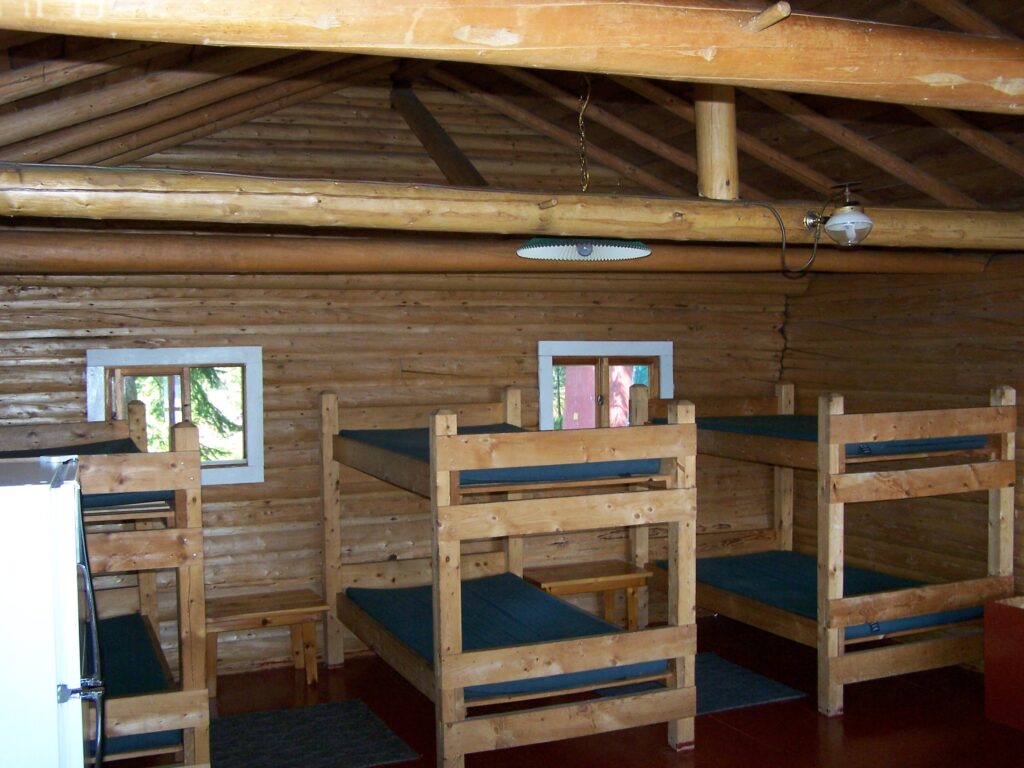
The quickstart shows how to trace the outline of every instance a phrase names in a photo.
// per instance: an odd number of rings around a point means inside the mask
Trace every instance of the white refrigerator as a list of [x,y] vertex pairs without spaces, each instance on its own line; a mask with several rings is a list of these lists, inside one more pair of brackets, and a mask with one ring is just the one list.
[[[0,634],[0,656],[6,695],[0,705],[0,735],[4,765],[13,768],[83,766],[86,752],[100,748],[86,744],[86,720],[102,728],[102,688],[98,668],[83,669],[99,656],[84,649],[94,643],[95,613],[84,547],[76,459],[66,457],[0,460],[0,529],[4,536],[5,550],[0,560],[0,608],[3,624]],[[98,716],[88,717],[88,706],[95,707]]]

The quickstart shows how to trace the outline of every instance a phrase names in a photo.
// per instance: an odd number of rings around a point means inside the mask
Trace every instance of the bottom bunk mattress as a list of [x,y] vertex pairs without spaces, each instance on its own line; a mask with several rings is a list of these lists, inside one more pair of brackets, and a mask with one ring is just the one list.
[[[463,651],[532,644],[619,632],[623,630],[533,586],[511,573],[462,581]],[[428,663],[433,663],[433,631],[432,586],[382,589],[350,588],[346,590],[347,597]],[[636,678],[664,674],[668,666],[663,659],[609,668],[475,686],[466,689],[466,699],[527,694],[540,694],[575,688],[606,686]]]
[[[769,551],[744,555],[704,558],[697,560],[697,581],[815,621],[817,617],[817,563],[815,557],[791,551]],[[982,616],[982,607],[977,607],[869,623],[847,627],[845,637],[849,641],[977,619]],[[864,569],[847,566],[844,570],[844,596],[849,597],[922,586],[920,582]]]

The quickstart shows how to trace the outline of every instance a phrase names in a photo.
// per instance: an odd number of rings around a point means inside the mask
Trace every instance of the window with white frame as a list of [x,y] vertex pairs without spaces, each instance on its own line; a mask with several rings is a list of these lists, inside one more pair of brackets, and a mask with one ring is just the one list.
[[648,384],[651,397],[673,398],[672,341],[540,341],[538,347],[539,425],[541,430],[584,428],[602,426],[623,426],[628,424],[629,402],[629,387],[634,384]]
[[202,482],[209,485],[263,482],[263,424],[262,351],[260,347],[194,347],[153,349],[93,349],[86,352],[87,419],[124,418],[126,402],[139,400],[146,404],[148,449],[152,451],[168,450],[171,426],[186,419],[198,426],[202,466]]

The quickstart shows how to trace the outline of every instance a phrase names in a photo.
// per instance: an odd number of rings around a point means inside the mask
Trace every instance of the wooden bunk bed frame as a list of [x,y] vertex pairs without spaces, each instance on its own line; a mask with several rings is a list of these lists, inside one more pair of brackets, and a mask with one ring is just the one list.
[[[981,628],[972,633],[928,631],[900,636],[893,642],[858,649],[843,638],[847,626],[982,606],[987,601],[1011,596],[1014,591],[1013,560],[1016,400],[1012,387],[993,388],[988,407],[877,413],[845,414],[842,396],[823,393],[818,400],[818,442],[719,431],[698,427],[698,454],[771,465],[775,467],[774,538],[776,549],[793,550],[793,469],[805,469],[817,472],[817,620],[806,618],[746,597],[697,582],[697,605],[818,649],[818,709],[827,716],[842,714],[844,684],[952,665],[981,662],[983,650]],[[844,598],[845,504],[915,498],[988,491],[988,555],[986,577]],[[984,450],[846,457],[846,444],[987,435]],[[722,398],[708,409],[716,414],[765,414],[766,401],[751,401],[731,410]],[[652,401],[648,409],[643,391],[636,393],[635,423],[644,423],[664,411],[665,403]],[[775,413],[793,414],[795,397],[792,384],[778,385]]]
[[[519,390],[507,390],[501,403],[437,406],[339,408],[335,392],[322,395],[322,438],[324,481],[325,587],[328,599],[328,660],[333,665],[343,661],[343,624],[435,703],[438,766],[463,766],[465,754],[580,736],[667,721],[671,748],[691,748],[696,707],[695,672],[696,632],[694,608],[695,437],[693,406],[674,407],[670,426],[630,429],[459,435],[457,425],[519,424]],[[632,530],[635,557],[646,563],[646,525],[667,524],[669,531],[669,602],[667,626],[537,644],[472,651],[463,651],[461,579],[509,571],[521,576],[524,535],[626,526]],[[350,467],[431,499],[432,555],[428,562],[414,560],[351,564],[342,563],[340,465]],[[490,714],[469,714],[466,709],[493,702],[465,702],[466,687],[652,660],[668,660],[663,689],[537,706]],[[432,583],[434,664],[427,663],[345,597],[345,589],[356,582],[362,587]],[[654,476],[629,480],[474,487],[460,486],[460,471],[634,458],[659,458],[660,471]],[[430,422],[430,462],[417,462],[341,437],[338,428],[367,429],[422,427]],[[463,557],[463,541],[502,540],[501,552]]]
[[[180,758],[181,765],[209,764],[209,707],[205,681],[205,616],[199,443],[197,427],[185,422],[173,427],[170,452],[146,453],[144,406],[133,402],[128,420],[0,426],[0,452],[41,450],[87,444],[131,439],[141,449],[139,453],[79,455],[79,479],[83,495],[174,491],[174,503],[167,508],[157,504],[106,508],[102,513],[86,513],[86,545],[93,575],[138,572],[138,607],[155,634],[157,626],[156,571],[175,569],[178,610],[179,685],[174,691],[105,699],[105,737],[131,737],[146,733],[182,730],[183,740]],[[166,748],[106,756],[105,762],[166,752]],[[96,524],[132,524],[121,530],[97,530]]]

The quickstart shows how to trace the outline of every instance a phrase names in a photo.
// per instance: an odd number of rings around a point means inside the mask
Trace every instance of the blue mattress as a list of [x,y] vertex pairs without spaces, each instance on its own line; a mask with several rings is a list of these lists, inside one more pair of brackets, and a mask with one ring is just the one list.
[[[137,614],[101,619],[98,624],[103,679],[108,699],[163,692],[171,689],[156,642],[141,615]],[[175,747],[183,743],[180,729],[110,738],[106,741],[105,753],[118,754],[144,750]]]
[[[817,415],[758,415],[757,416],[701,417],[696,419],[698,429],[783,438],[811,442],[817,442]],[[970,435],[952,437],[853,443],[846,444],[846,457],[881,456],[920,452],[978,449],[985,447],[986,435]]]
[[[533,586],[514,575],[507,573],[462,582],[463,650],[468,651],[536,643],[619,632],[621,629]],[[345,593],[350,599],[428,663],[433,664],[432,587],[428,585],[419,587],[386,589],[350,588]],[[466,699],[504,695],[552,692],[573,687],[605,685],[643,675],[663,674],[667,668],[664,661],[658,660],[605,669],[556,675],[528,680],[520,680],[476,686],[466,689]]]
[[[140,453],[136,444],[129,437],[124,439],[101,441],[90,443],[25,450],[0,452],[0,459],[17,458],[32,458],[46,456],[68,456]],[[83,510],[95,510],[124,505],[160,502],[171,504],[174,499],[174,491],[152,491],[144,492],[89,494],[82,496],[81,505]]]
[[[615,461],[492,469],[469,470],[460,473],[460,483],[464,486],[472,485],[589,480],[604,478],[656,475],[660,472],[660,461],[656,459],[647,460]],[[425,428],[373,430],[342,430],[339,434],[346,438],[391,451],[425,463],[429,463],[429,430]],[[522,428],[507,424],[458,427],[458,434],[482,434],[524,432]]]
[[[771,551],[743,555],[697,559],[697,581],[813,620],[817,619],[817,565],[815,557],[790,551]],[[982,617],[982,607],[977,607],[846,627],[845,638],[852,640],[974,619]],[[920,582],[854,567],[846,566],[844,570],[844,596],[848,597],[920,586]]]

